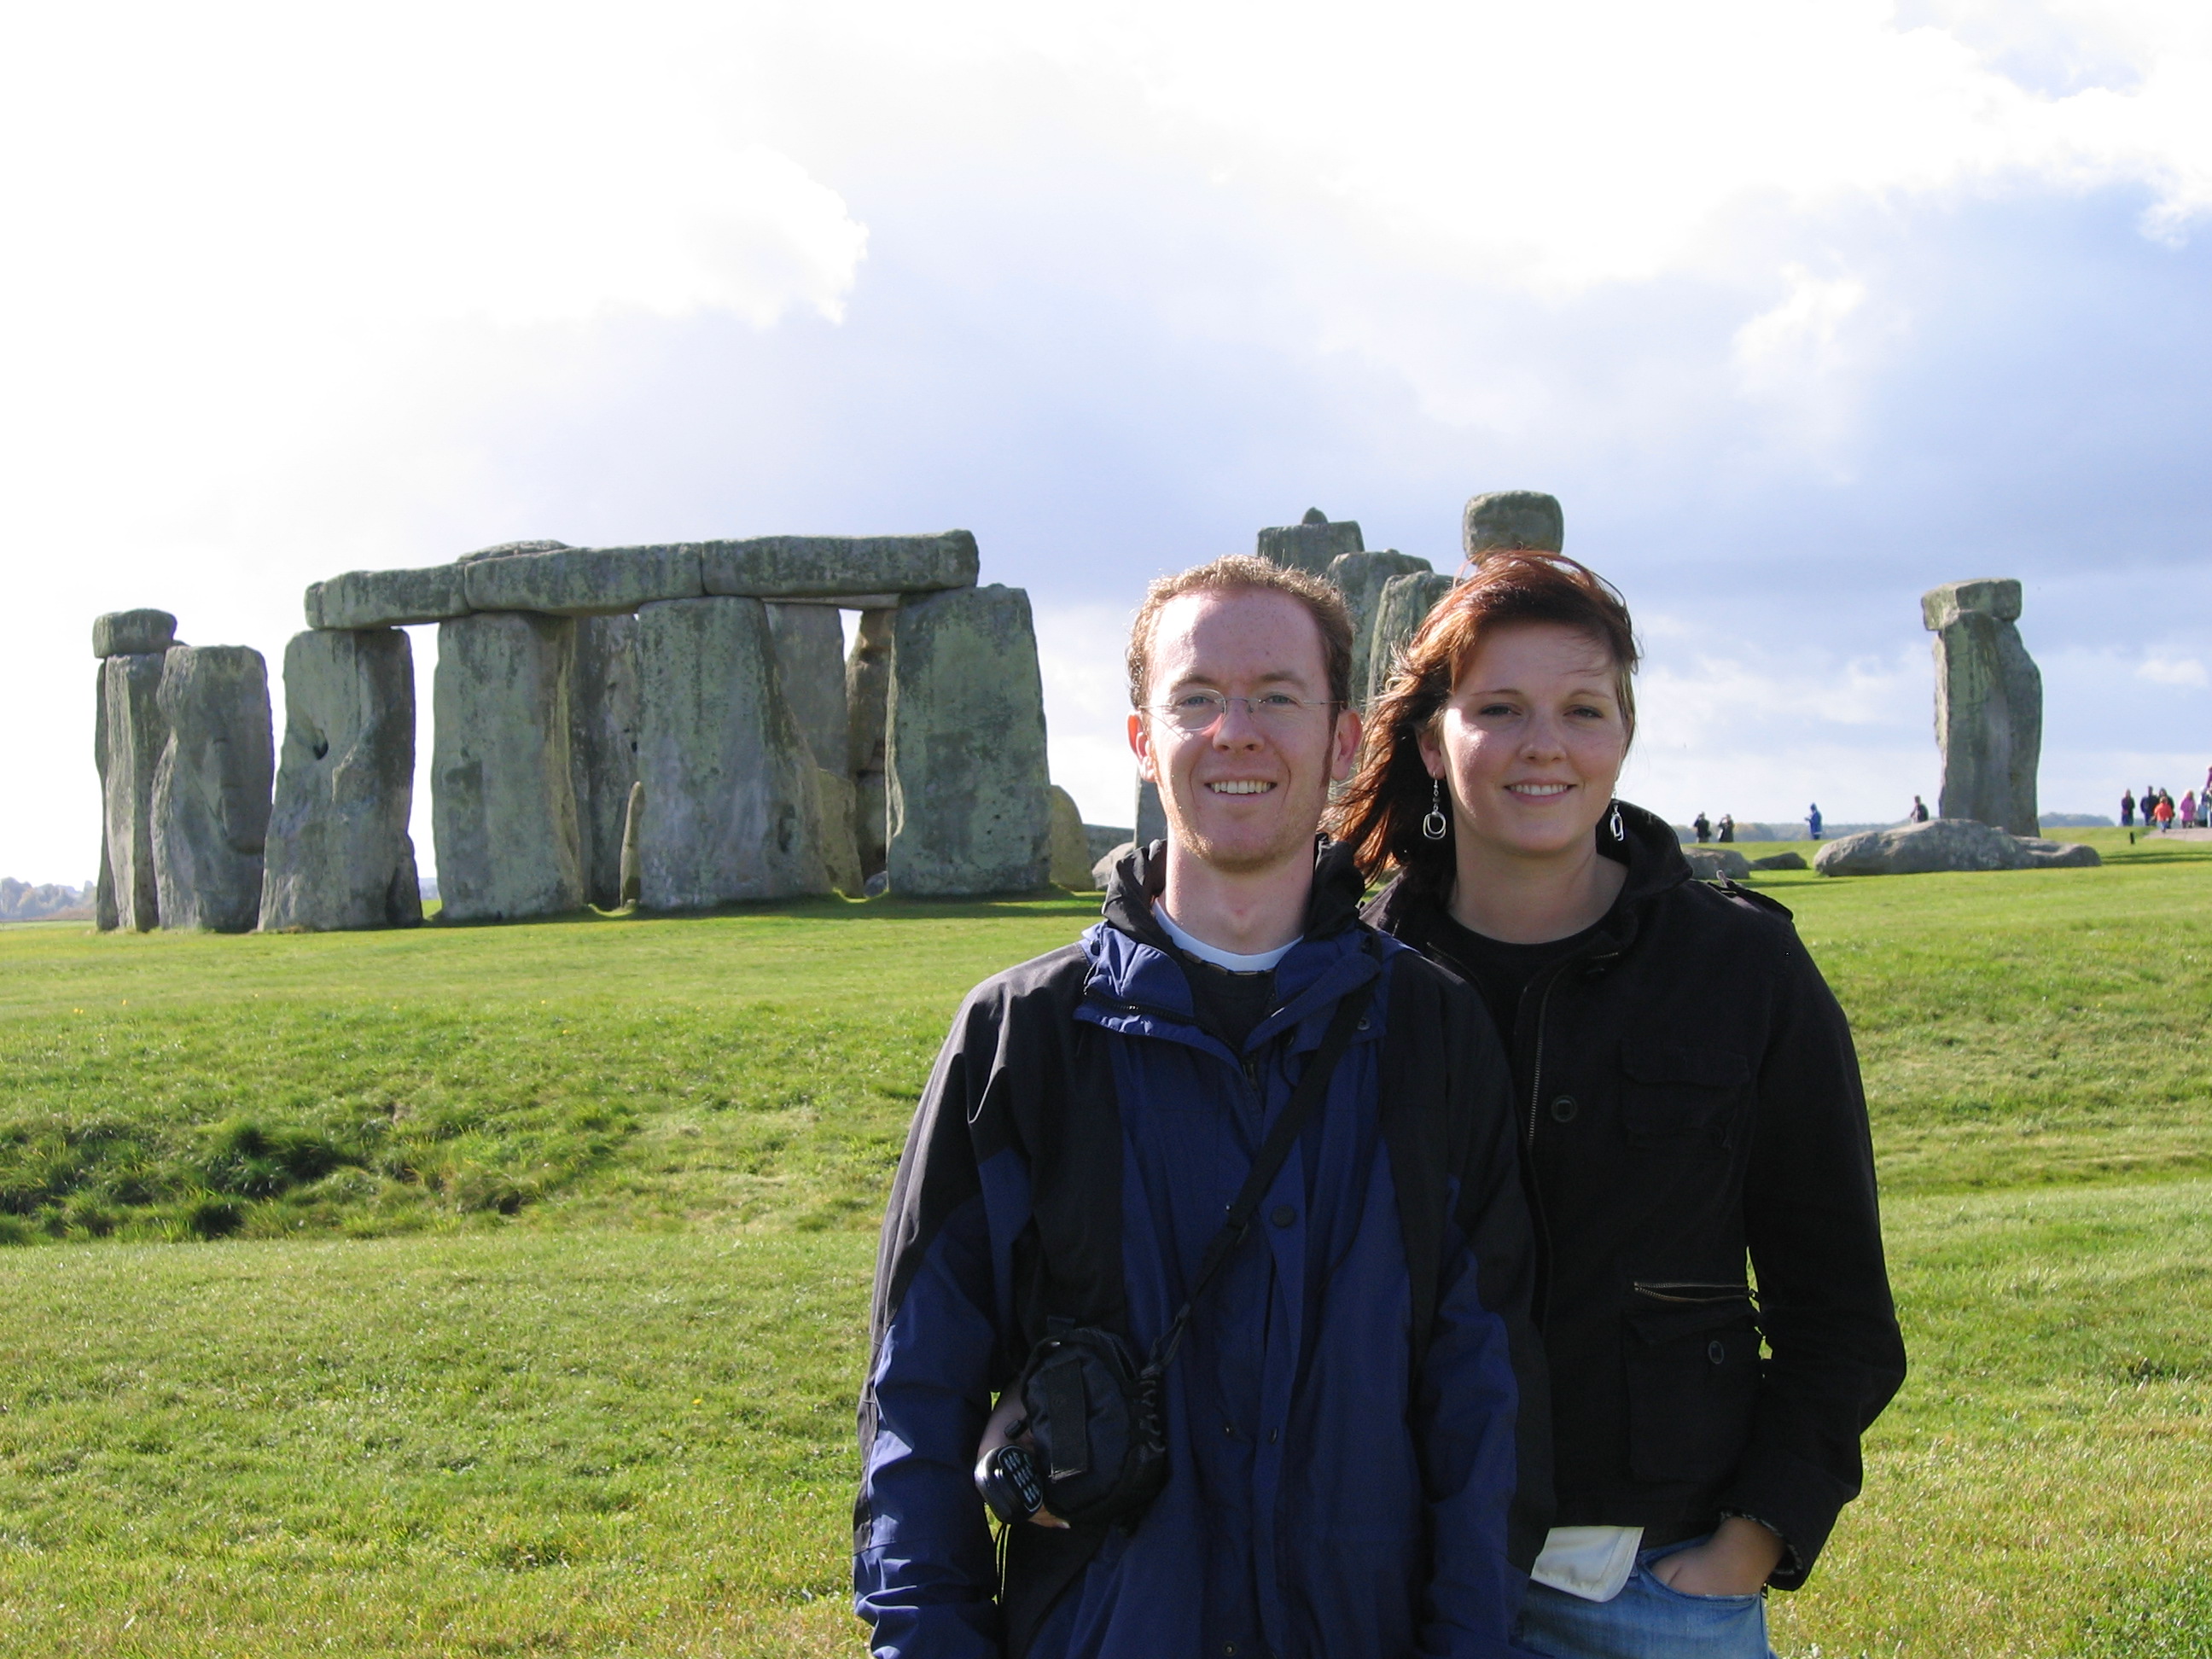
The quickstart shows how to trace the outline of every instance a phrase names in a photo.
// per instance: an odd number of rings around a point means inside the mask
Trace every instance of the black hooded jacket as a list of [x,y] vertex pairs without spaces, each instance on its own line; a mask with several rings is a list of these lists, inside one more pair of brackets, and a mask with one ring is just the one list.
[[[1552,1376],[1558,1524],[1643,1526],[1650,1542],[1695,1534],[1728,1512],[1762,1520],[1787,1540],[1777,1587],[1802,1585],[1840,1510],[1861,1487],[1860,1436],[1899,1387],[1906,1363],[1884,1267],[1867,1113],[1847,1022],[1779,903],[1733,884],[1695,881],[1668,826],[1650,813],[1623,804],[1624,839],[1599,831],[1600,850],[1629,866],[1622,893],[1577,951],[1536,975],[1522,996],[1509,1039],[1519,1127],[1548,1265],[1540,1319]],[[1370,922],[1457,970],[1442,898],[1398,881],[1367,906]]]

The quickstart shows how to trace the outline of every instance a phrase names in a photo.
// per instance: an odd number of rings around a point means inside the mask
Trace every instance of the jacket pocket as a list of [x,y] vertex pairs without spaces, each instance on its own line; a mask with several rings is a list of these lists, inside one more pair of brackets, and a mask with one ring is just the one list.
[[1638,1304],[1626,1315],[1626,1366],[1629,1407],[1631,1472],[1640,1481],[1712,1485],[1730,1474],[1748,1437],[1760,1376],[1759,1327],[1747,1291],[1721,1286],[1638,1285]]
[[1638,1146],[1662,1146],[1692,1140],[1725,1141],[1731,1114],[1751,1076],[1746,1058],[1731,1051],[1676,1043],[1624,1043],[1621,1059],[1623,1121],[1628,1139]]

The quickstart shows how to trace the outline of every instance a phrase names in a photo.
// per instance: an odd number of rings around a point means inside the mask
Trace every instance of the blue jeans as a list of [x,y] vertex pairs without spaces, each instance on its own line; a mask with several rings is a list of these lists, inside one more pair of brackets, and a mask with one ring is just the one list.
[[1652,1562],[1706,1540],[1700,1537],[1639,1553],[1632,1575],[1612,1601],[1594,1602],[1531,1582],[1516,1632],[1516,1644],[1548,1659],[1774,1659],[1769,1644],[1763,1595],[1708,1596],[1689,1595],[1667,1586],[1649,1571]]

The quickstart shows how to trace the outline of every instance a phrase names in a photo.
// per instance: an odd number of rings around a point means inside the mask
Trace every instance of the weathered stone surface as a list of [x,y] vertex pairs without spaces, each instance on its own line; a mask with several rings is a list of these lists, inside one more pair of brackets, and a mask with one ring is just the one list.
[[302,632],[288,644],[283,665],[287,718],[268,832],[258,917],[262,931],[332,931],[414,926],[422,920],[417,863],[409,830],[416,756],[416,698],[410,641],[397,629]]
[[118,923],[112,866],[109,855],[106,823],[107,758],[106,672],[104,661],[95,674],[94,690],[95,715],[94,759],[101,789],[102,814],[94,904],[95,927],[100,932],[114,931]]
[[1806,860],[1794,850],[1750,860],[1750,867],[1754,871],[1802,871],[1808,867]]
[[785,696],[817,766],[844,777],[850,763],[848,721],[842,628],[839,609],[830,605],[770,604],[766,609]]
[[816,769],[781,690],[764,605],[755,599],[715,597],[648,604],[639,611],[637,647],[641,690],[640,778],[647,796],[641,848],[641,908],[658,911],[697,910],[728,902],[826,893]]
[[886,855],[888,811],[884,764],[887,718],[896,614],[895,607],[864,610],[846,668],[848,770],[855,787],[855,834],[863,873],[871,878],[883,870]]
[[166,653],[108,657],[102,664],[101,732],[104,827],[116,927],[144,933],[159,926],[159,901],[153,842],[153,790],[167,734],[158,697]]
[[702,596],[699,551],[696,545],[677,545],[609,548],[570,548],[485,558],[461,566],[468,608],[476,611],[517,611],[568,616],[617,615],[635,611],[642,604]]
[[622,907],[634,907],[639,901],[641,890],[643,816],[646,799],[642,782],[633,783],[628,799],[620,855],[620,875],[619,900]]
[[105,614],[96,618],[93,626],[93,654],[97,658],[163,653],[174,644],[177,619],[170,613],[153,608]]
[[1455,579],[1441,572],[1395,576],[1385,582],[1376,603],[1368,657],[1369,672],[1365,696],[1370,705],[1383,693],[1395,672],[1399,652],[1406,646],[1434,606],[1452,589]]
[[306,618],[310,628],[354,630],[440,621],[461,617],[468,612],[462,567],[447,564],[421,568],[349,572],[309,586],[305,599]]
[[1972,819],[2032,838],[2039,831],[2037,794],[2042,709],[2041,678],[2014,624],[2022,608],[2017,580],[1995,580],[1948,584],[1923,595],[1923,625],[1935,633],[1936,729],[1944,765],[1938,810],[1940,817]]
[[1037,890],[1049,874],[1045,724],[1032,619],[1026,592],[996,585],[945,592],[906,602],[896,613],[886,757],[889,829],[887,863],[892,892],[908,896],[975,895]]
[[1324,575],[1334,561],[1343,555],[1358,552],[1364,547],[1358,521],[1332,521],[1318,508],[1310,508],[1299,525],[1262,528],[1257,532],[1256,550],[1259,556],[1283,567],[1303,570],[1315,575]]
[[972,587],[977,580],[980,557],[973,534],[963,529],[934,534],[867,537],[776,536],[698,544],[707,593],[781,599],[854,598]]
[[1094,862],[1115,848],[1130,843],[1134,836],[1131,828],[1084,823],[1082,827],[1085,838],[1088,855]]
[[488,559],[501,558],[519,555],[567,550],[570,544],[557,540],[539,539],[508,542],[467,552],[458,556],[454,562],[464,565]]
[[580,617],[576,623],[570,679],[572,786],[577,804],[579,852],[588,902],[605,909],[621,903],[621,852],[630,793],[638,775],[637,756],[640,710],[635,647],[636,619],[630,615]]
[[1052,884],[1073,891],[1089,890],[1093,860],[1077,803],[1066,791],[1057,786],[1048,787],[1048,878]]
[[1729,847],[1684,847],[1682,852],[1695,878],[1701,880],[1747,878],[1753,868],[1743,854]]
[[830,888],[851,898],[864,896],[866,878],[860,869],[857,840],[854,834],[855,792],[851,782],[837,772],[818,766],[816,770],[824,868]]
[[1158,784],[1152,780],[1140,775],[1138,781],[1134,808],[1135,823],[1131,839],[1138,845],[1148,845],[1152,842],[1164,839],[1167,834],[1167,822]]
[[1328,578],[1344,595],[1352,623],[1352,653],[1349,684],[1354,700],[1364,699],[1369,678],[1373,624],[1384,586],[1395,577],[1431,572],[1427,561],[1392,550],[1344,554],[1332,561],[1326,572]]
[[1548,493],[1526,490],[1507,490],[1479,495],[1468,500],[1462,515],[1462,547],[1468,557],[1477,563],[1492,550],[1522,549],[1559,553],[1564,546],[1564,518],[1559,501]]
[[510,920],[578,910],[585,896],[572,764],[570,690],[576,623],[566,618],[518,613],[486,613],[458,617],[441,626],[433,699],[432,817],[442,918],[453,921]]
[[2087,867],[2101,862],[2094,848],[2083,844],[2067,844],[2032,837],[2016,837],[1990,825],[1970,819],[1940,817],[1920,823],[1859,833],[1827,843],[1815,854],[1813,868],[1821,875],[1839,876],[1923,873],[1934,872],[2007,870],[2038,867]]
[[1123,857],[1133,849],[1134,842],[1125,842],[1109,848],[1095,860],[1092,869],[1091,879],[1094,890],[1104,891],[1109,884],[1115,867]]
[[256,927],[260,909],[264,842],[271,809],[274,749],[265,660],[251,647],[179,647],[166,652],[157,698],[167,733],[154,784],[152,843],[161,921],[165,928],[244,933]]

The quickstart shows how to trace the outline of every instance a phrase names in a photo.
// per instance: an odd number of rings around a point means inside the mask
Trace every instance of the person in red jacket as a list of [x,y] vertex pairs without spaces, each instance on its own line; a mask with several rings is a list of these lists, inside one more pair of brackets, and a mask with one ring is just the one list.
[[1555,553],[1495,551],[1442,599],[1417,632],[1370,720],[1361,767],[1340,804],[1337,833],[1389,887],[1368,906],[1369,919],[1473,983],[1509,1049],[1523,1155],[1547,1260],[1539,1320],[1552,1379],[1556,1515],[1515,1638],[1531,1651],[1567,1659],[1767,1659],[1764,1590],[1802,1586],[1861,1477],[1860,1437],[1902,1382],[1905,1358],[1884,1266],[1867,1114],[1847,1023],[1781,905],[1733,884],[1695,881],[1666,821],[1613,795],[1635,727],[1636,639],[1620,596],[1583,566]]

